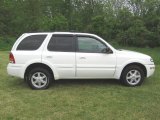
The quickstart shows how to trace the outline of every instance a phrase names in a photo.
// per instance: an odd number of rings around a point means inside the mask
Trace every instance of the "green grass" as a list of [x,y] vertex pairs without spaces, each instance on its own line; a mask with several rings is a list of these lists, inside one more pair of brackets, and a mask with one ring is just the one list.
[[0,62],[1,60],[0,69],[0,119],[5,120],[68,120],[159,120],[160,116],[160,76],[159,53],[160,49],[158,48],[148,50],[148,48],[129,48],[129,49],[143,52],[148,54],[152,56],[156,63],[156,70],[155,75],[150,78],[146,79],[142,86],[133,88],[121,86],[118,81],[114,80],[62,80],[58,81],[47,90],[41,91],[31,90],[24,81],[18,78],[12,77],[7,75],[6,71],[6,67],[8,62],[8,52],[1,51],[0,54]]

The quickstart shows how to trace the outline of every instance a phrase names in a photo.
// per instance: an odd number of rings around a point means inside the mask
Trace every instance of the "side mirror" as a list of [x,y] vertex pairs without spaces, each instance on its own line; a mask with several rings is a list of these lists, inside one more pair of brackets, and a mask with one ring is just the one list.
[[102,51],[102,53],[112,54],[113,52],[108,46],[106,49],[105,47]]

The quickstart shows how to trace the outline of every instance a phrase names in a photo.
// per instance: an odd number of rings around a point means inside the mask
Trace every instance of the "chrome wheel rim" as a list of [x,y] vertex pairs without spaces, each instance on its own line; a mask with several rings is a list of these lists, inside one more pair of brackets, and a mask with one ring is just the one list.
[[47,84],[47,80],[48,80],[46,75],[44,73],[40,72],[38,72],[34,73],[31,77],[31,82],[34,87],[38,88],[42,88],[46,86]]
[[141,79],[141,73],[137,70],[131,70],[127,73],[126,78],[127,82],[131,85],[135,85],[139,83]]

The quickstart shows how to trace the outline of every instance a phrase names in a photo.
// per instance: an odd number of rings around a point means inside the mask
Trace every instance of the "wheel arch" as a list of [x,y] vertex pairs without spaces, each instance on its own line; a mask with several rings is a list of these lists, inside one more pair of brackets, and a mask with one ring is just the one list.
[[37,67],[41,67],[46,69],[50,72],[53,77],[54,77],[54,73],[52,69],[47,65],[43,63],[34,63],[30,64],[30,65],[26,67],[24,75],[25,81],[26,79],[26,78],[30,70]]
[[145,65],[142,64],[137,62],[133,62],[135,63],[130,63],[124,66],[124,67],[121,72],[120,77],[121,79],[122,74],[127,67],[134,65],[139,66],[144,72],[145,77],[147,77],[147,70],[145,66]]

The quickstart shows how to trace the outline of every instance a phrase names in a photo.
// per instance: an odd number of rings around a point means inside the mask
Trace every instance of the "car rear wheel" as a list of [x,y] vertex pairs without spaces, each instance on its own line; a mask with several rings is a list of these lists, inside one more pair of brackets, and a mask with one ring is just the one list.
[[36,90],[41,89],[45,89],[49,88],[50,85],[52,80],[52,76],[50,72],[46,69],[42,68],[35,68],[31,70],[28,75],[27,80],[28,85],[33,89],[38,89]]
[[133,66],[127,66],[129,67],[125,68],[123,72],[122,71],[121,81],[124,85],[129,86],[138,86],[142,84],[144,80],[145,77],[144,72],[140,67],[136,65],[131,65]]

